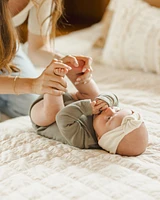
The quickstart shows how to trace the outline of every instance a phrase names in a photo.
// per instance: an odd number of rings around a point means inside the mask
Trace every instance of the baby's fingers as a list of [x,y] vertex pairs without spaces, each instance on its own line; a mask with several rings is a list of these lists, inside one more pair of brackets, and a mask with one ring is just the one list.
[[108,104],[106,104],[102,106],[99,110],[102,111],[108,108]]
[[102,111],[106,109],[107,107],[108,109],[108,104],[105,102],[101,100],[100,100],[96,101],[97,110],[98,108],[100,112],[101,111]]
[[92,113],[94,114],[98,114],[99,113],[99,109],[96,107],[96,101],[92,101],[91,103]]

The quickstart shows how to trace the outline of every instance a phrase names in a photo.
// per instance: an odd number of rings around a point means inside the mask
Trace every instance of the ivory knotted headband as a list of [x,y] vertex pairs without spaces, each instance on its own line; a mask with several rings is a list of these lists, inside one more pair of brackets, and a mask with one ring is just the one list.
[[99,146],[106,150],[107,151],[111,153],[115,154],[118,146],[120,142],[127,134],[136,129],[142,124],[143,120],[140,114],[138,113],[133,113],[133,114],[125,116],[122,121],[121,125],[114,129],[103,134],[101,138],[100,138],[98,142]]

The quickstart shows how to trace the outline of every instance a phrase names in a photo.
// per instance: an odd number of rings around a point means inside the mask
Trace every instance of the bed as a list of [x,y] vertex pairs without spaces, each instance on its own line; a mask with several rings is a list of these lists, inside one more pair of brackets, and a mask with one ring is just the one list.
[[[145,121],[149,134],[149,143],[147,149],[142,155],[135,157],[129,157],[110,154],[102,150],[84,150],[69,146],[56,141],[39,136],[34,131],[28,116],[10,119],[0,123],[0,199],[3,200],[63,200],[98,200],[133,200],[160,200],[160,74],[136,69],[112,68],[105,63],[100,61],[101,52],[99,48],[94,48],[93,44],[98,37],[102,26],[101,22],[96,24],[83,30],[74,32],[67,35],[56,38],[56,47],[61,52],[69,54],[81,54],[88,55],[93,57],[93,76],[99,86],[101,91],[111,91],[118,95],[121,106],[131,108],[141,113]],[[69,82],[68,86],[71,90],[75,90]]]

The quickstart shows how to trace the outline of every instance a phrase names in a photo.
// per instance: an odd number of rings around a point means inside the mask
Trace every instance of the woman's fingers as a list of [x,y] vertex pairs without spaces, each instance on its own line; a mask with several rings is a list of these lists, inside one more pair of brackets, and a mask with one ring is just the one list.
[[64,92],[60,90],[54,89],[56,88],[47,87],[45,88],[43,88],[43,93],[42,94],[46,93],[49,94],[57,96],[62,95]]
[[73,68],[74,67],[80,67],[82,68],[82,72],[84,72],[88,69],[90,69],[91,72],[93,70],[91,66],[92,62],[92,58],[87,56],[79,55],[81,56],[67,55],[69,56],[64,56],[66,57],[62,58],[63,63],[65,63],[69,65]]
[[69,55],[68,55],[63,58],[62,59],[63,63],[66,63],[72,66],[73,64],[73,67],[78,67],[79,65],[77,60],[75,56]]
[[87,69],[84,73],[77,78],[75,83],[76,85],[81,84],[85,84],[89,82],[91,80],[92,76],[92,71],[91,73],[90,69]]
[[69,70],[68,65],[66,70],[66,66],[62,63],[58,63],[54,62],[55,63],[51,63],[42,73],[38,78],[34,79],[32,85],[32,89],[35,93],[39,94],[43,94],[45,93],[58,95],[61,94],[66,91],[67,84],[63,76],[59,75],[57,75],[54,73],[55,67],[62,69],[62,71]]
[[59,81],[58,79],[58,81],[52,80],[54,81],[49,80],[47,81],[46,81],[44,85],[47,87],[53,88],[64,92],[66,91],[67,85],[65,81],[63,80]]
[[92,77],[92,72],[93,70],[91,66],[92,62],[92,58],[87,56],[80,55],[78,56],[73,56],[69,55],[63,58],[62,59],[63,62],[69,66],[71,66],[73,71],[78,75],[79,73],[79,76],[77,78],[75,83],[76,85],[81,84],[85,84],[89,82]]
[[75,56],[77,60],[80,60],[84,62],[84,66],[83,67],[82,72],[84,72],[88,69],[90,69],[91,73],[93,70],[91,64],[92,66],[92,58],[87,56],[79,55],[81,56]]
[[63,84],[55,81],[45,81],[39,78],[35,79],[34,79],[32,83],[32,89],[33,93],[40,94],[48,93],[49,94],[55,94],[59,95],[64,93],[65,91],[66,93],[66,87],[63,86]]
[[[43,80],[43,84],[48,85],[49,84],[50,87],[55,87],[53,86],[58,84],[57,83],[62,86],[66,88],[67,86],[67,84],[64,78],[64,77],[54,74],[46,74],[48,73],[45,74],[42,76]],[[48,83],[52,83],[52,85],[51,85]]]

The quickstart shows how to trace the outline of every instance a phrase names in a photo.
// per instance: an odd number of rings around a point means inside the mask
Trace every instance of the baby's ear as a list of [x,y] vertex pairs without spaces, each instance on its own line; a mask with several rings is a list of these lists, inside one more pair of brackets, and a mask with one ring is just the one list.
[[148,133],[146,127],[144,123],[142,123],[140,127],[127,134],[121,141],[118,146],[116,153],[123,156],[137,156],[141,154],[146,150],[148,143]]

